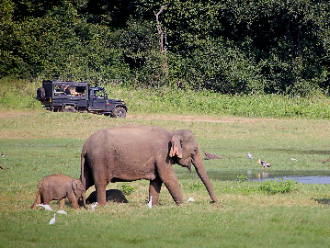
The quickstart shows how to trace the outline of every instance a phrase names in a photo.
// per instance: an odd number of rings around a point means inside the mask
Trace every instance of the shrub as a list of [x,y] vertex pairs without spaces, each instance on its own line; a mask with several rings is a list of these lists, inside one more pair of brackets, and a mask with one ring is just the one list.
[[282,179],[278,180],[267,180],[260,186],[260,190],[270,194],[283,193],[288,193],[297,190],[297,182],[295,182],[292,180],[288,180],[286,181]]
[[125,183],[121,185],[120,189],[123,193],[125,195],[129,195],[134,192],[134,188],[131,186]]

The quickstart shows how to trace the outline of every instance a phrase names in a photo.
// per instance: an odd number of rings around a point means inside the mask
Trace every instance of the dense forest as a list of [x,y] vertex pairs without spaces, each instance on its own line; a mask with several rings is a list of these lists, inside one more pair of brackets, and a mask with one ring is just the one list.
[[198,90],[207,89],[222,93],[237,94],[267,93],[305,95],[315,91],[321,91],[329,95],[330,51],[330,5],[328,1],[314,0],[224,0],[220,1],[202,0],[169,1],[145,0],[0,0],[0,78],[82,80],[96,84],[119,83],[135,87],[158,88],[164,86]]

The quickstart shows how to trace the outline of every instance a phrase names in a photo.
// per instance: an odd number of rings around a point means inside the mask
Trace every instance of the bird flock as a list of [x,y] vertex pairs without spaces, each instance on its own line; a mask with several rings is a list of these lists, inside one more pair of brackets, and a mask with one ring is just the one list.
[[[51,225],[55,223],[56,221],[56,214],[59,214],[68,215],[66,211],[59,209],[61,210],[59,210],[55,213],[53,218],[50,220],[49,225]],[[37,207],[42,207],[47,211],[53,211],[53,209],[47,204],[38,204]],[[96,206],[98,206],[98,202],[96,202],[92,204],[90,209],[91,211],[95,211]]]

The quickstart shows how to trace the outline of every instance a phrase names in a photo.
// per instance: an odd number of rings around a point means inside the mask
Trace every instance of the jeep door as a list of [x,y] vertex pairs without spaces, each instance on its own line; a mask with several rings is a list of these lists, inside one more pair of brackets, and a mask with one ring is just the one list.
[[106,110],[106,100],[105,93],[103,91],[99,90],[93,90],[91,93],[90,100],[90,104],[91,110]]

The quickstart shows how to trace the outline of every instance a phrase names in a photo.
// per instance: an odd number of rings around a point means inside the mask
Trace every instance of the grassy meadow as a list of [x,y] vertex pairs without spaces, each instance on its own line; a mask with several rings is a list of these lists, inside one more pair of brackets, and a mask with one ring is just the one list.
[[[195,112],[182,109],[178,102],[179,111],[175,112],[169,108],[167,112],[160,109],[152,110],[157,104],[148,107],[146,96],[142,97],[137,108],[131,100],[138,93],[118,90],[114,98],[121,98],[126,101],[130,110],[126,119],[116,119],[85,113],[74,114],[66,113],[53,113],[42,109],[39,102],[22,97],[17,105],[12,104],[8,95],[15,95],[11,91],[0,99],[0,153],[7,155],[0,157],[0,164],[10,169],[0,170],[0,224],[1,238],[0,247],[206,247],[327,247],[330,241],[330,191],[330,185],[289,183],[284,185],[274,182],[224,181],[212,180],[212,184],[218,199],[218,204],[211,204],[207,191],[200,180],[188,179],[179,179],[180,184],[185,200],[192,196],[196,201],[176,206],[166,188],[162,188],[159,204],[148,210],[147,206],[149,182],[144,180],[127,183],[109,184],[108,188],[130,188],[134,191],[125,197],[130,201],[126,204],[110,203],[97,207],[95,212],[83,209],[75,210],[65,206],[68,216],[58,215],[55,225],[47,225],[55,212],[45,211],[41,209],[31,210],[38,184],[45,176],[56,173],[61,173],[77,178],[80,174],[80,152],[85,141],[95,130],[122,125],[159,125],[171,130],[187,128],[194,133],[201,149],[222,156],[221,160],[205,160],[204,164],[207,171],[252,170],[254,174],[262,172],[260,165],[256,165],[256,160],[260,158],[273,164],[268,170],[329,170],[330,163],[321,163],[330,156],[330,127],[328,118],[304,117],[279,118],[275,116],[264,118],[260,116],[219,114]],[[269,193],[264,186],[289,189],[285,193]],[[246,156],[247,152],[254,154],[254,160],[249,160]],[[50,205],[57,211],[58,203],[54,200]],[[178,172],[187,170],[178,165],[174,166]],[[125,94],[131,94],[132,98],[126,98]],[[326,97],[321,105],[328,103]],[[94,190],[90,188],[87,195]],[[299,161],[291,161],[294,157]]]

